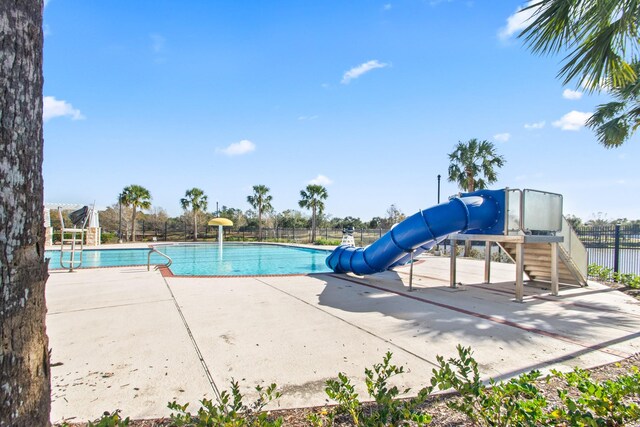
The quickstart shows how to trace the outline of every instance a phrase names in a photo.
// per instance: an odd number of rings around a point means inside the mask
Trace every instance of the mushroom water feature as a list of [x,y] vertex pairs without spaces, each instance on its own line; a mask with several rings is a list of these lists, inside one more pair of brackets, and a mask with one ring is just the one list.
[[219,256],[222,257],[223,243],[224,238],[223,227],[228,226],[233,226],[233,222],[227,218],[223,218],[217,217],[219,218],[214,218],[208,221],[207,225],[212,226],[218,226],[218,236],[219,252]]

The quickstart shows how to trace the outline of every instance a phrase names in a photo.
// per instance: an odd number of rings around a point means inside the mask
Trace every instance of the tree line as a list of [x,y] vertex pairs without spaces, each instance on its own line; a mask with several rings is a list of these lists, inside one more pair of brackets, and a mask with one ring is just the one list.
[[214,217],[226,218],[232,221],[235,227],[258,228],[258,234],[262,236],[262,228],[312,228],[312,241],[315,241],[315,229],[320,228],[388,228],[404,219],[406,215],[394,204],[390,205],[384,217],[377,216],[367,220],[351,216],[335,217],[325,212],[325,202],[328,197],[328,190],[321,185],[311,184],[300,191],[299,207],[308,210],[309,214],[297,209],[287,209],[277,213],[272,206],[273,196],[269,187],[265,185],[254,185],[252,194],[247,196],[246,200],[250,208],[244,209],[223,205],[214,210],[209,209],[208,197],[202,189],[195,187],[186,191],[184,197],[179,201],[183,211],[182,215],[170,218],[165,209],[153,206],[151,192],[143,186],[135,184],[125,187],[118,197],[116,203],[99,212],[101,225],[105,230],[114,231],[121,230],[121,238],[131,241],[135,241],[137,223],[144,221],[148,229],[161,230],[167,222],[189,223],[195,241],[205,224]]
[[[323,186],[312,183],[300,191],[299,208],[310,210],[310,218],[294,208],[277,213],[272,206],[273,196],[268,186],[261,184],[253,186],[253,193],[247,196],[246,200],[252,209],[246,210],[224,206],[216,212],[208,212],[208,197],[202,189],[196,187],[186,190],[184,197],[180,199],[180,204],[185,213],[176,220],[192,223],[193,240],[198,240],[199,225],[216,216],[230,219],[236,227],[251,227],[258,228],[258,235],[262,237],[262,228],[266,226],[273,228],[311,228],[311,241],[316,241],[316,228],[390,228],[406,217],[394,203],[386,210],[386,217],[374,217],[370,220],[364,221],[357,217],[348,216],[344,218],[334,217],[325,213],[325,201],[328,197],[328,190]],[[466,142],[459,142],[449,155],[448,180],[457,184],[461,190],[468,192],[483,189],[497,181],[498,169],[506,163],[505,158],[497,154],[494,144],[486,140],[480,141],[474,138]],[[130,216],[130,221],[125,221],[125,233],[119,236],[135,242],[136,222],[141,210],[150,210],[152,206],[152,197],[150,191],[141,185],[134,184],[125,187],[119,195],[117,203],[100,212],[103,228],[121,231],[123,220],[121,209],[125,209],[124,217]],[[147,214],[142,214],[143,219],[150,222],[156,230],[162,224],[170,220],[164,209],[158,207]]]

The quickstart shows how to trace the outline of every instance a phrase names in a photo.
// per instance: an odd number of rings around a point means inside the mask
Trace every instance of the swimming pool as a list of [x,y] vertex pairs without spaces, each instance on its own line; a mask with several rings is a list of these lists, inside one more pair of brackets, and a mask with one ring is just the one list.
[[[218,244],[179,244],[157,245],[156,249],[172,258],[170,269],[175,276],[234,276],[257,275],[276,275],[322,273],[332,272],[325,264],[325,259],[331,251],[290,246],[265,244],[243,244],[225,243],[221,251]],[[84,250],[82,267],[102,267],[146,265],[149,249],[111,249],[107,250]],[[45,251],[45,257],[51,258],[50,268],[60,268],[58,251]],[[151,264],[166,264],[166,259],[152,252]],[[69,254],[65,254],[66,260]]]

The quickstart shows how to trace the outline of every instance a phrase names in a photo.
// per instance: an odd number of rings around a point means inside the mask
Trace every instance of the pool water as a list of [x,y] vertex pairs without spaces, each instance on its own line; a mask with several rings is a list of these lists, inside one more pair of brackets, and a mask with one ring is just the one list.
[[[324,273],[332,272],[325,264],[325,260],[331,251],[287,246],[259,244],[241,244],[225,243],[221,250],[218,244],[185,244],[157,245],[156,249],[172,258],[170,269],[175,276],[224,276],[269,275]],[[116,249],[112,250],[84,250],[82,267],[101,267],[139,265],[146,265],[149,249]],[[55,251],[47,251],[44,256],[51,258],[50,268],[60,268],[59,253]],[[151,264],[164,264],[168,261],[154,252],[151,257]]]

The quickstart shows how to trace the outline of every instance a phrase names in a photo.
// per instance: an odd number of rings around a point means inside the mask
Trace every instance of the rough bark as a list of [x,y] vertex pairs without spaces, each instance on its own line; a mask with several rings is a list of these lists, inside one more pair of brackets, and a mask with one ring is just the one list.
[[194,209],[193,211],[194,219],[194,241],[197,241],[198,233],[198,227],[197,216],[198,212]]
[[43,45],[42,22],[43,0],[1,0],[0,5],[0,137],[0,426],[49,426],[50,398],[50,374],[48,344],[45,326],[45,283],[48,276],[44,252],[42,156],[43,150],[42,115],[42,53]]
[[133,242],[135,242],[136,221],[137,210],[136,212],[136,206],[134,202],[133,206],[132,217],[132,224],[131,237],[130,241]]
[[313,244],[315,242],[316,232],[316,206],[314,205],[312,209],[312,229],[311,242],[309,242]]

